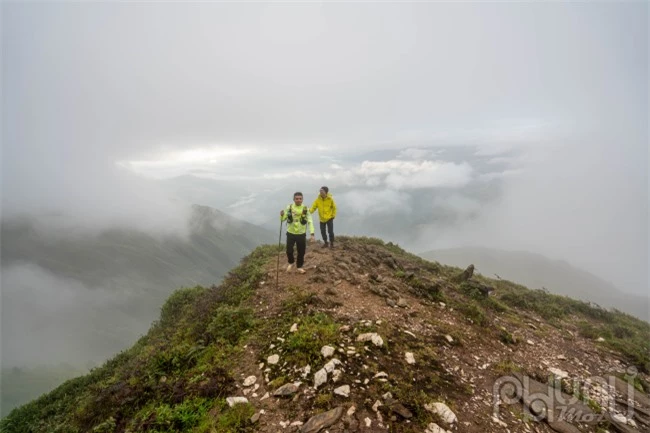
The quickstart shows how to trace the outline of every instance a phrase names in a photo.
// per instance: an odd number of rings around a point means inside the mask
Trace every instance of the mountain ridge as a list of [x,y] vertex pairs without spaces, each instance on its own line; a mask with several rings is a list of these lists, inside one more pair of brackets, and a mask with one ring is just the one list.
[[545,289],[553,293],[591,302],[610,308],[616,308],[643,320],[650,322],[649,300],[640,295],[622,291],[612,283],[601,278],[564,260],[553,260],[541,254],[522,250],[505,250],[482,247],[463,247],[432,250],[420,253],[422,257],[456,266],[472,262],[481,274],[488,276],[492,275],[522,284],[530,288]]
[[[423,259],[379,239],[340,237],[336,250],[308,247],[305,275],[280,271],[287,263],[275,245],[260,246],[231,271],[220,286],[188,288],[174,292],[162,308],[160,317],[137,343],[86,376],[69,381],[51,393],[15,410],[0,423],[3,432],[66,430],[71,432],[178,431],[215,432],[249,431],[354,432],[386,431],[437,432],[460,429],[466,432],[502,432],[504,428],[543,431],[596,431],[603,428],[621,432],[639,432],[650,426],[648,388],[650,325],[630,316],[501,280],[495,280]],[[552,373],[563,393],[573,392],[569,381],[608,376],[617,390],[591,385],[575,395],[569,409],[582,411],[579,419],[554,418],[549,411],[537,421],[531,418],[539,409],[524,397],[493,405],[495,383],[524,375],[531,392]],[[634,400],[635,414],[621,420],[625,402]],[[631,384],[627,396],[633,400],[622,399],[621,384]],[[616,394],[616,406],[606,406],[606,398]]]

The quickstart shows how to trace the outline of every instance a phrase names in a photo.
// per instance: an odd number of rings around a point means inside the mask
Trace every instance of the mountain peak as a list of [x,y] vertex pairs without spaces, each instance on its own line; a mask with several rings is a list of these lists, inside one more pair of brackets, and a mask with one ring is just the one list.
[[[70,381],[45,396],[14,411],[2,421],[2,431],[45,431],[64,427],[69,431],[174,431],[227,432],[236,431],[365,432],[392,431],[415,432],[497,432],[520,429],[542,431],[594,431],[603,425],[614,431],[646,431],[650,426],[648,388],[650,325],[625,314],[596,308],[583,302],[472,274],[471,267],[464,270],[427,261],[379,239],[339,237],[336,250],[309,244],[304,274],[286,272],[286,256],[274,245],[259,247],[230,272],[221,286],[177,290],[163,306],[160,318],[135,346],[84,377]],[[547,396],[542,409],[530,395]],[[508,391],[521,391],[508,399]],[[550,377],[555,388],[546,386]]]

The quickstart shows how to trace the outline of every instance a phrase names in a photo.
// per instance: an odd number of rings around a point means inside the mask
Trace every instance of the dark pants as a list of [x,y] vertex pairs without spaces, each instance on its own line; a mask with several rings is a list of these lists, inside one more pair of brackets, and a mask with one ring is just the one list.
[[332,243],[334,242],[333,221],[333,219],[331,219],[326,222],[320,222],[320,228],[322,237],[325,242],[328,242],[327,234],[326,231],[326,227],[329,234],[329,242]]
[[304,263],[304,259],[306,248],[306,233],[301,235],[292,234],[287,232],[287,237],[286,252],[289,265],[294,263],[294,244],[298,245],[297,246],[297,268],[302,268]]

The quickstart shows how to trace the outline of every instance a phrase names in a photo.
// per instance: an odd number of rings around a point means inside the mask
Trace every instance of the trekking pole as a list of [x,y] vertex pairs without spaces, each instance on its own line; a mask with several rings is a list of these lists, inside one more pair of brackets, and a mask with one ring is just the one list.
[[277,257],[276,278],[276,291],[278,290],[279,270],[279,266],[281,247],[281,243],[282,225],[283,221],[281,219],[280,224],[279,236],[278,249]]

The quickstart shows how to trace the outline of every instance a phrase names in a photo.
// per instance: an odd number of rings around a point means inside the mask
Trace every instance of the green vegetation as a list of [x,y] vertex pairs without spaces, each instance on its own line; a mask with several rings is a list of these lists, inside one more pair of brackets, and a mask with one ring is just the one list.
[[[197,427],[206,417],[208,411],[211,407],[211,402],[204,398],[189,398],[178,404],[166,404],[168,403],[157,404],[153,402],[140,410],[129,423],[129,430],[157,432],[167,432],[186,431]],[[111,416],[108,421],[114,426],[115,422]],[[92,431],[97,431],[101,424]],[[113,431],[107,429],[99,431]]]
[[312,364],[322,358],[320,351],[324,345],[335,345],[338,335],[338,330],[340,326],[330,317],[322,313],[318,313],[304,318],[299,322],[298,331],[289,335],[286,341],[286,346],[288,350],[286,357],[287,361],[295,365],[303,365]]
[[494,365],[493,370],[497,373],[503,375],[515,372],[521,371],[521,368],[514,362],[510,359],[506,359],[501,361]]
[[488,326],[490,324],[490,320],[486,314],[484,310],[476,301],[471,301],[466,303],[461,303],[457,305],[457,309],[462,312],[465,317],[472,323],[479,326],[484,327]]
[[500,329],[499,334],[499,339],[505,344],[517,344],[517,342],[510,332],[509,332],[505,329]]
[[249,419],[251,418],[255,411],[254,407],[250,404],[238,404],[230,408],[229,408],[219,416],[216,425],[213,425],[214,430],[205,429],[200,429],[199,432],[207,432],[211,433],[214,431],[217,433],[245,432],[250,430]]

